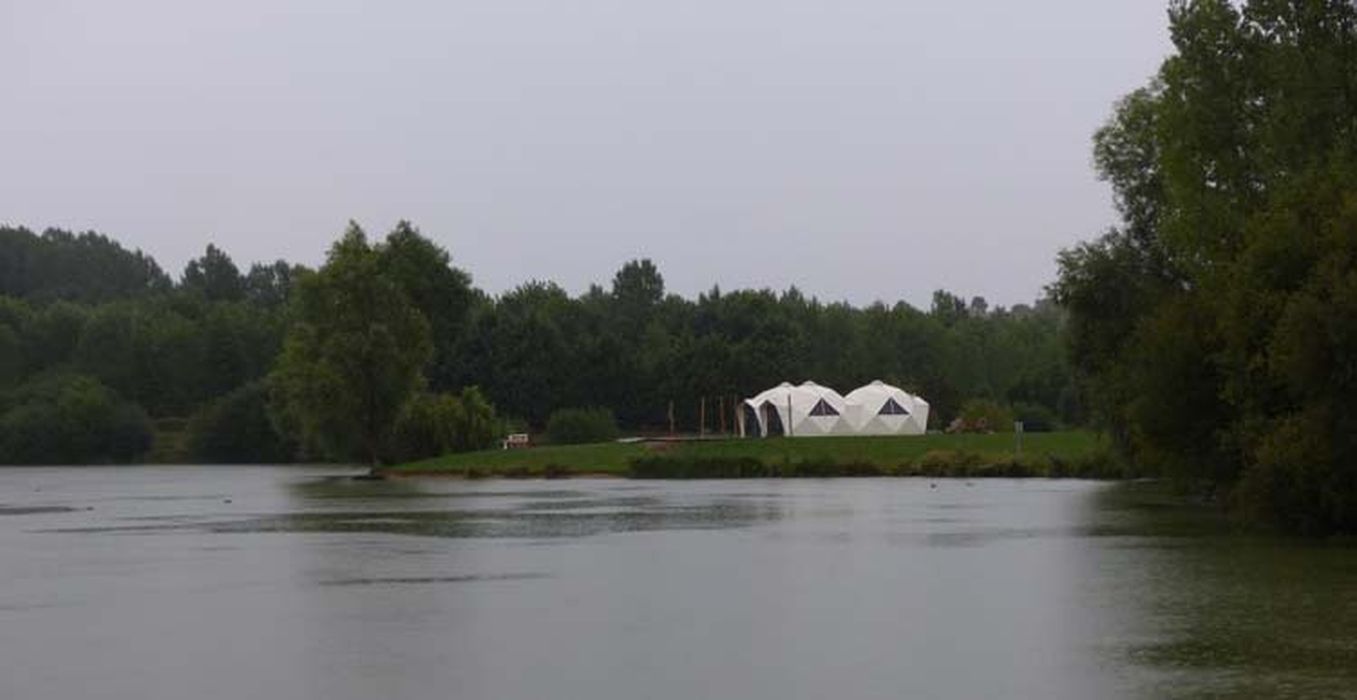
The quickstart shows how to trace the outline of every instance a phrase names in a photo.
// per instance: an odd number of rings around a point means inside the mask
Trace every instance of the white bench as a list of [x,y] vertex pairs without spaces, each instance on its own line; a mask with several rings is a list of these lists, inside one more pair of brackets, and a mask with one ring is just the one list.
[[529,435],[526,433],[514,433],[507,436],[502,442],[502,449],[506,450],[518,448],[526,448],[531,446]]

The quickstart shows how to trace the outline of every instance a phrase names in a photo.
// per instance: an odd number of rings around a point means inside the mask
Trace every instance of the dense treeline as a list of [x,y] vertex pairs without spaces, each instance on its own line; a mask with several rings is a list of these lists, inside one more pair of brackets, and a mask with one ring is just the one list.
[[[1038,427],[1080,419],[1062,344],[1064,314],[1049,301],[1005,309],[939,291],[926,311],[901,302],[860,308],[808,298],[797,290],[708,291],[692,301],[666,292],[661,272],[646,259],[625,264],[610,283],[573,297],[551,282],[530,282],[499,296],[486,295],[444,250],[404,222],[375,244],[356,226],[338,240],[322,268],[314,271],[280,262],[240,270],[225,252],[211,245],[173,281],[148,257],[97,234],[0,228],[0,268],[4,273],[0,310],[0,462],[124,461],[144,455],[156,426],[188,424],[187,458],[217,463],[296,459],[398,460],[487,445],[511,424],[541,431],[554,411],[570,408],[609,409],[625,431],[667,430],[671,409],[679,430],[697,430],[704,398],[708,431],[719,429],[719,405],[784,380],[810,379],[846,389],[879,377],[919,392],[932,402],[936,426],[945,425],[971,399],[988,399]],[[60,385],[66,393],[96,393],[116,441],[92,441],[76,452],[48,452],[9,445],[41,443],[28,434],[65,424],[57,401],[32,401]]]
[[1357,169],[1357,6],[1350,0],[1201,0],[1171,5],[1171,34],[1176,50],[1149,85],[1125,97],[1096,139],[1095,161],[1116,192],[1123,223],[1100,239],[1063,253],[1056,296],[1069,309],[1072,358],[1094,414],[1134,460],[1210,487],[1246,516],[1307,532],[1357,531]]

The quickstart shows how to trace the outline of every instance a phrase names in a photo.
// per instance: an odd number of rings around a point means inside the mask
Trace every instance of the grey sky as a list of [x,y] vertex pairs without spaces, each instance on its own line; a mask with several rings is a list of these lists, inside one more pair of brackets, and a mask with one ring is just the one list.
[[1109,192],[1091,171],[1089,139],[1117,97],[1145,82],[1167,51],[1164,4],[1155,0],[1057,0],[957,2],[900,0],[496,0],[455,2],[92,0],[0,0],[0,223],[99,230],[152,254],[175,275],[212,240],[242,263],[281,258],[315,265],[350,217],[378,235],[405,217],[446,247],[482,288],[497,293],[532,278],[556,280],[574,293],[594,281],[606,284],[625,259],[654,258],[672,291],[794,285],[826,300],[902,299],[924,306],[936,287],[1005,304],[1030,301],[1053,276],[1055,251],[1114,222]]

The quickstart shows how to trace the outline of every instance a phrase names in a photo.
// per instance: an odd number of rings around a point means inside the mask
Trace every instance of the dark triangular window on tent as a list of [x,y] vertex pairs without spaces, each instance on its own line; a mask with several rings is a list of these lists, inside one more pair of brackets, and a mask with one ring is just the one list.
[[909,415],[909,411],[904,408],[892,398],[888,398],[888,400],[879,411],[877,415]]
[[811,410],[809,415],[814,416],[836,416],[840,415],[838,411],[823,399],[820,399]]

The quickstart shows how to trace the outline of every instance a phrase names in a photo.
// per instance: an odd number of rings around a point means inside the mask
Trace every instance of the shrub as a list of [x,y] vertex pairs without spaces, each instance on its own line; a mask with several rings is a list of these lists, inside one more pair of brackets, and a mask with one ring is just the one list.
[[251,464],[282,463],[291,462],[296,450],[276,429],[268,414],[268,390],[265,382],[257,381],[242,386],[204,406],[190,420],[188,426],[188,449],[190,457],[196,462],[227,464]]
[[949,428],[949,432],[1011,432],[1014,418],[1012,411],[995,401],[987,399],[973,399],[963,404],[957,418]]
[[0,464],[79,464],[95,462],[130,462],[145,454],[151,448],[152,434],[150,421],[140,407],[120,398],[110,389],[91,377],[73,374],[43,375],[26,383],[0,400]]
[[428,458],[448,453],[479,450],[491,446],[501,433],[494,409],[476,387],[469,387],[460,396],[452,394],[420,394],[407,403],[397,420],[392,440],[383,458],[389,462],[402,462]]
[[1055,412],[1039,404],[1022,402],[1015,402],[1012,409],[1013,420],[1023,422],[1025,432],[1048,432],[1058,429],[1059,421]]
[[546,433],[548,441],[555,444],[579,444],[604,442],[615,440],[620,434],[613,414],[610,409],[598,408],[560,409],[552,413],[547,422]]

